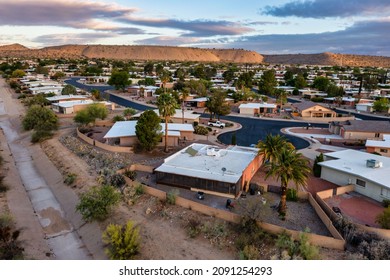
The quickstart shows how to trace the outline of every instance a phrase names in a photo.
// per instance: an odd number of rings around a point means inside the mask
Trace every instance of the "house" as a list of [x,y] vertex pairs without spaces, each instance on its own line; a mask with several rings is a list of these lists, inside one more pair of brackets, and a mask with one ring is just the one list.
[[99,103],[103,104],[109,109],[114,110],[115,108],[115,104],[110,102],[102,101],[104,102],[96,102],[92,100],[88,99],[84,100],[82,100],[64,101],[50,104],[53,111],[62,114],[71,114],[76,113],[81,110],[86,108],[88,106],[95,103]]
[[384,134],[383,136],[383,140],[367,140],[365,145],[366,147],[366,151],[369,153],[377,153],[383,156],[390,157],[390,135],[388,134]]
[[[176,109],[175,113],[174,115],[170,117],[170,121],[174,123],[182,123],[183,121],[183,112],[184,114],[184,123],[192,124],[195,122],[199,122],[200,115],[198,114],[193,114],[193,112],[191,111],[184,110],[184,111],[181,109]],[[141,112],[133,116],[134,117],[136,118],[141,116],[140,115],[144,112]],[[155,108],[154,112],[159,116],[159,110]]]
[[164,163],[155,169],[156,181],[159,184],[171,185],[195,191],[202,191],[218,195],[232,197],[237,197],[242,190],[247,190],[250,181],[261,165],[261,157],[258,153],[258,149],[238,146],[231,146],[225,149],[216,146],[194,143],[169,157],[164,160]]
[[56,95],[58,96],[46,97],[46,98],[50,103],[54,103],[70,101],[75,101],[86,100],[90,99],[90,96],[84,95]]
[[355,191],[380,202],[384,199],[390,199],[390,183],[389,179],[390,169],[390,158],[385,157],[349,149],[341,151],[328,153],[324,154],[326,160],[318,164],[321,165],[321,178],[328,181],[341,186],[351,184],[355,185]]
[[349,120],[342,122],[331,122],[329,125],[329,131],[334,134],[339,135],[343,138],[347,140],[352,140],[383,139],[383,134],[390,134],[390,121],[365,120]]
[[60,95],[64,87],[60,85],[51,86],[44,86],[30,87],[29,90],[33,95],[42,94],[46,94],[53,93],[57,95]]
[[[106,139],[106,144],[116,144],[116,143],[120,146],[130,147],[137,143],[138,141],[136,134],[136,127],[137,121],[117,121],[106,134],[103,138]],[[192,125],[188,124],[168,123],[168,146],[178,146],[180,140],[187,140],[191,141],[195,139],[193,134],[194,130]],[[163,136],[165,133],[165,125],[161,123],[161,132]],[[160,145],[165,145],[165,137],[162,137]]]
[[335,118],[337,115],[335,111],[331,110],[331,109],[318,104],[310,101],[305,101],[298,103],[294,103],[291,105],[294,111],[303,119],[308,118],[312,119],[313,118]]
[[267,114],[271,114],[276,112],[277,106],[276,104],[260,103],[248,103],[244,104],[240,104],[239,107],[239,113],[244,115],[248,115],[252,116],[266,113]]

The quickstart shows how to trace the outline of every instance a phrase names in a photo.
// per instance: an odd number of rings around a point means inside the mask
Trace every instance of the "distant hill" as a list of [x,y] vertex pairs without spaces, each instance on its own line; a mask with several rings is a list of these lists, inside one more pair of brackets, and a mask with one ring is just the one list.
[[376,56],[363,55],[343,54],[338,54],[326,52],[325,53],[313,54],[298,54],[276,55],[263,55],[265,63],[274,64],[294,64],[321,65],[325,65],[352,66],[350,67],[359,66],[387,67],[390,67],[390,57]]
[[157,46],[105,45],[68,45],[48,47],[37,49],[20,48],[15,45],[10,45],[3,49],[0,46],[0,56],[47,58],[101,58],[121,60],[143,60],[166,61],[188,61],[211,62],[255,63],[262,63],[263,57],[258,53],[241,49],[208,49],[179,47]]
[[0,57],[39,58],[102,58],[120,60],[141,60],[164,61],[184,61],[240,63],[259,64],[263,63],[276,64],[326,65],[356,66],[390,67],[390,57],[361,55],[325,53],[313,54],[262,55],[254,51],[250,51],[241,49],[209,49],[182,47],[162,46],[105,45],[66,45],[47,47],[39,49],[30,49],[18,44],[0,46]]

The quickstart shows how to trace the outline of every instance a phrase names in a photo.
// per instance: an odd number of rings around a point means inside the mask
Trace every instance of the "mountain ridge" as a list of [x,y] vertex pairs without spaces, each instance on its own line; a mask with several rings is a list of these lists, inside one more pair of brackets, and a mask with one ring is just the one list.
[[12,44],[0,46],[0,56],[5,57],[28,58],[101,58],[119,60],[140,60],[163,61],[186,61],[226,63],[271,64],[329,65],[348,66],[353,67],[357,66],[390,67],[390,57],[366,55],[344,54],[339,54],[327,52],[314,54],[283,54],[269,55],[263,54],[253,51],[241,49],[215,49],[167,46],[138,45],[63,45],[46,47],[38,49],[31,49],[19,44]]

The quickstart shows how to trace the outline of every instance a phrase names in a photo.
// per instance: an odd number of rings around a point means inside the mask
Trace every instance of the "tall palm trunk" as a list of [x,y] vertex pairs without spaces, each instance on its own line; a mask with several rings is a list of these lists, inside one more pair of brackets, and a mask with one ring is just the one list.
[[286,203],[287,197],[287,187],[286,185],[282,183],[281,186],[281,197],[280,202],[278,208],[279,215],[283,218],[285,218],[287,211],[287,207]]
[[168,152],[168,118],[165,118],[165,146],[164,151],[167,152]]

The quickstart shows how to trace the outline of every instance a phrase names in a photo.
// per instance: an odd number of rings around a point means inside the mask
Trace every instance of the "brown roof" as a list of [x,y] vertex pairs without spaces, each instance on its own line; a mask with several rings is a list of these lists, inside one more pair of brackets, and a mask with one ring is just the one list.
[[341,125],[343,126],[346,131],[354,131],[365,132],[384,133],[390,133],[390,122],[388,121],[367,120],[351,120]]
[[320,106],[325,108],[325,107],[319,104],[315,103],[311,101],[302,101],[304,102],[296,103],[295,103],[291,105],[297,109],[297,110],[302,111],[310,108],[316,106]]

